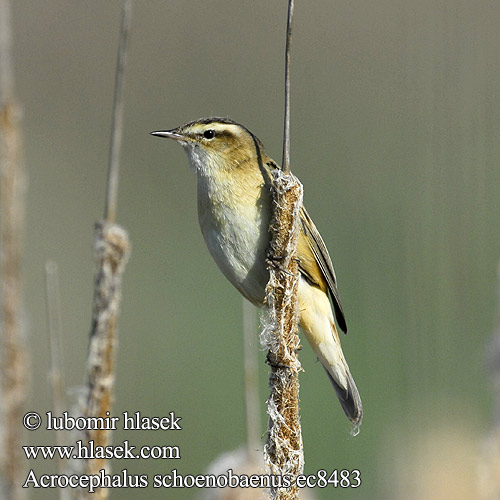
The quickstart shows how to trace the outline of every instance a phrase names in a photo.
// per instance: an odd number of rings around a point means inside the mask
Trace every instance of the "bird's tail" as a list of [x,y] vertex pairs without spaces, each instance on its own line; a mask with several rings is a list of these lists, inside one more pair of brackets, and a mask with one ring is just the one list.
[[346,415],[355,427],[353,432],[357,433],[361,424],[363,416],[362,402],[356,385],[347,365],[345,366],[346,370],[345,376],[346,380],[346,387],[341,386],[339,383],[330,372],[329,368],[322,363],[334,388],[340,403]]
[[353,432],[357,433],[361,424],[363,416],[362,402],[359,393],[344,356],[342,350],[339,337],[334,323],[330,321],[330,332],[326,332],[310,331],[302,325],[308,339],[318,358],[325,370],[334,388],[340,403],[346,415],[354,426]]

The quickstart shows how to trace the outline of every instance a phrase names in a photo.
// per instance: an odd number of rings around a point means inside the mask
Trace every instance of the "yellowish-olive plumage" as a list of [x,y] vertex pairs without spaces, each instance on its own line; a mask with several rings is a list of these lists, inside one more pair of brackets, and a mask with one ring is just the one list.
[[[266,155],[262,143],[244,126],[225,118],[204,118],[171,130],[152,132],[153,135],[174,139],[180,143],[187,152],[190,164],[197,174],[198,184],[198,214],[200,226],[210,253],[225,276],[246,298],[256,305],[262,305],[269,276],[266,265],[266,259],[270,239],[269,226],[272,213],[270,182],[270,170],[278,167],[274,161]],[[341,329],[346,332],[347,328],[337,288],[335,273],[326,247],[312,220],[303,207],[300,213],[300,227],[297,250],[301,275],[299,282],[298,299],[300,314],[300,323],[308,341],[324,367],[335,389],[341,404],[347,416],[356,425],[360,425],[362,418],[362,407],[360,397],[343,354],[334,318]]]

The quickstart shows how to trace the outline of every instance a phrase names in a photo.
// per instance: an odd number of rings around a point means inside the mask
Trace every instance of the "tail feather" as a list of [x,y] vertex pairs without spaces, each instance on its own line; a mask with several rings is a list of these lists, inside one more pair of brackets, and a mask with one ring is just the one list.
[[346,415],[354,425],[357,430],[361,424],[363,416],[363,412],[361,400],[359,393],[353,378],[349,371],[346,371],[347,379],[347,388],[344,388],[339,385],[332,376],[327,368],[324,368],[334,388],[340,403]]
[[301,315],[300,323],[307,339],[325,370],[335,390],[341,405],[346,415],[354,426],[353,433],[357,433],[363,417],[362,403],[356,386],[343,353],[339,336],[336,328],[328,295],[321,288],[309,285],[305,280],[300,280],[298,298]]

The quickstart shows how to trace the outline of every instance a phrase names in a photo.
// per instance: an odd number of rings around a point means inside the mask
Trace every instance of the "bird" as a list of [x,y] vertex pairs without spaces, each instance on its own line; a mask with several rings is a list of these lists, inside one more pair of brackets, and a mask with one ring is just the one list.
[[[262,142],[246,127],[228,118],[210,117],[195,120],[173,129],[153,131],[152,135],[173,140],[179,143],[187,153],[190,166],[197,176],[198,219],[203,236],[209,251],[219,268],[232,285],[247,299],[256,306],[264,306],[265,290],[269,277],[267,262],[270,239],[270,225],[272,214],[272,170],[280,168],[266,153]],[[297,246],[297,256],[300,274],[297,295],[301,329],[332,383],[340,403],[348,418],[358,430],[363,417],[362,401],[343,353],[337,327],[347,334],[347,326],[338,290],[336,277],[326,245],[306,209],[302,205],[299,215],[299,232]]]

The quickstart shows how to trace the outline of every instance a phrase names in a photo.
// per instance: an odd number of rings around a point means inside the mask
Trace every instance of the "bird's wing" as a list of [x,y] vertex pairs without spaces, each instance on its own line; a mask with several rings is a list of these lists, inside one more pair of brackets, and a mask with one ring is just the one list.
[[303,206],[300,212],[300,220],[301,228],[299,234],[297,250],[299,262],[299,268],[302,274],[313,284],[325,291],[329,290],[334,309],[336,321],[341,330],[347,333],[347,327],[338,291],[336,278],[332,262],[325,244],[319,232]]

